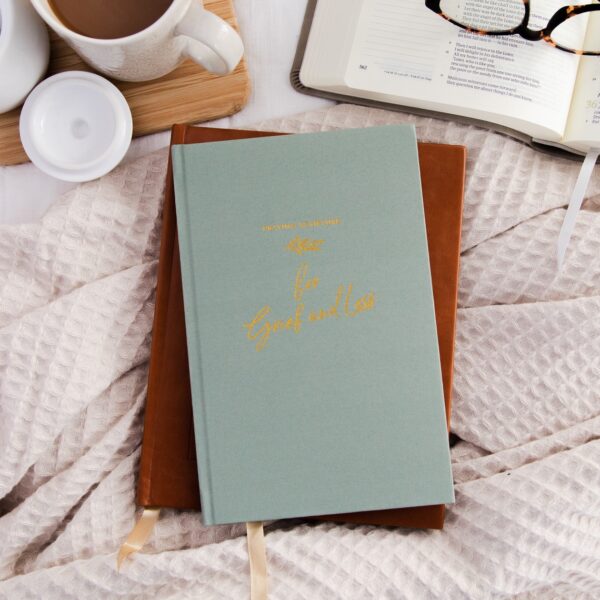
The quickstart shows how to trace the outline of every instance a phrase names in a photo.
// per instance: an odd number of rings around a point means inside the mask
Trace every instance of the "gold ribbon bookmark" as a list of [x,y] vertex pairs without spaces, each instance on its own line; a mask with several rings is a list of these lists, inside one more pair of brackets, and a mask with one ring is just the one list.
[[250,600],[267,600],[268,594],[266,547],[262,522],[246,522],[247,536],[247,541],[250,569],[251,587]]
[[160,513],[160,508],[145,508],[140,518],[125,541],[120,547],[117,558],[117,570],[119,570],[123,562],[129,555],[140,551],[152,533]]

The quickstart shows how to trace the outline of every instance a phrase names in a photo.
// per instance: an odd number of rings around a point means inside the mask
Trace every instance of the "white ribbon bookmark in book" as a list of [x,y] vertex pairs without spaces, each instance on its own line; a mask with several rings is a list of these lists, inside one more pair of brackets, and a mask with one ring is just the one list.
[[562,267],[567,250],[573,231],[577,216],[581,207],[594,167],[600,153],[600,149],[590,149],[585,157],[572,193],[566,214],[558,237],[557,246],[557,261],[559,271]]
[[247,534],[247,541],[251,580],[250,583],[251,591],[250,596],[251,600],[267,600],[268,596],[267,564],[266,557],[266,547],[264,535],[263,522],[246,522]]

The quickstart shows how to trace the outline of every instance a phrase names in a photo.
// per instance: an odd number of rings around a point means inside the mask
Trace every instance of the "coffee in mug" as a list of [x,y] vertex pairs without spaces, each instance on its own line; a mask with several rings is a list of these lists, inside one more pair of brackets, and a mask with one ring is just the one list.
[[203,0],[30,0],[33,7],[52,29],[72,47],[86,62],[98,71],[115,79],[130,81],[144,81],[161,77],[174,69],[183,61],[189,58],[214,73],[221,75],[231,72],[242,58],[243,44],[237,32],[225,21],[203,7]]
[[173,0],[49,0],[49,6],[60,21],[71,30],[86,37],[101,39],[115,39],[129,36],[145,29],[160,18],[166,11],[171,4]]

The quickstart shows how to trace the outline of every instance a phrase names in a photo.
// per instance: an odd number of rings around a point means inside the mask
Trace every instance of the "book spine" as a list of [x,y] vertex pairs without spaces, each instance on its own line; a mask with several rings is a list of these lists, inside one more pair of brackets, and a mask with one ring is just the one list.
[[176,194],[176,208],[181,254],[185,252],[189,260],[181,261],[184,296],[184,310],[188,345],[189,365],[192,395],[193,412],[203,523],[207,525],[214,525],[210,461],[209,439],[207,425],[207,409],[203,387],[202,364],[200,345],[199,316],[197,312],[198,300],[196,296],[197,287],[194,282],[195,275],[199,270],[196,265],[196,257],[192,249],[192,235],[188,210],[190,199],[186,183],[186,163],[182,145],[175,145],[172,150],[173,161],[179,163],[180,169],[173,168]]
[[[137,505],[147,507],[154,506],[154,460],[158,439],[160,435],[157,422],[162,412],[168,409],[164,406],[166,399],[160,392],[160,382],[162,374],[161,364],[163,360],[166,332],[163,324],[169,300],[168,283],[171,277],[173,261],[174,239],[169,233],[176,225],[174,221],[175,217],[172,163],[170,158],[168,162],[163,210],[163,220],[161,228],[161,239],[158,268],[157,289],[149,370],[148,388],[144,421],[144,427],[137,492]],[[186,127],[173,126],[171,144],[184,143]]]

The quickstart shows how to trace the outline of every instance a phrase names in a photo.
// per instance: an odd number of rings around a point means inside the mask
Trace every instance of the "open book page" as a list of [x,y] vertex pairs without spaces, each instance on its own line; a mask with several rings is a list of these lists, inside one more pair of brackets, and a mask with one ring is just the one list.
[[[580,65],[571,107],[567,128],[564,139],[564,143],[581,151],[586,151],[590,148],[600,148],[600,56],[583,56],[580,61]],[[600,39],[600,12],[590,13],[586,36],[596,39]],[[587,44],[590,48],[594,46]]]
[[[556,49],[544,42],[529,42],[518,36],[481,36],[467,32],[446,21],[425,7],[424,0],[364,0],[346,72],[345,83],[360,95],[485,120],[516,129],[533,136],[559,141],[564,132],[580,57]],[[564,4],[564,0],[531,0],[532,13],[530,28],[542,28],[554,12]],[[498,10],[498,20],[502,22],[503,1],[485,2],[486,10]],[[472,9],[485,0],[465,0],[465,7]],[[584,30],[579,33],[583,41]]]
[[316,5],[308,40],[307,48],[301,68],[301,81],[310,81],[309,85],[318,88],[326,87],[343,93],[344,89],[341,85],[336,86],[331,84],[335,74],[339,75],[345,71],[348,56],[353,43],[363,0],[319,0]]

